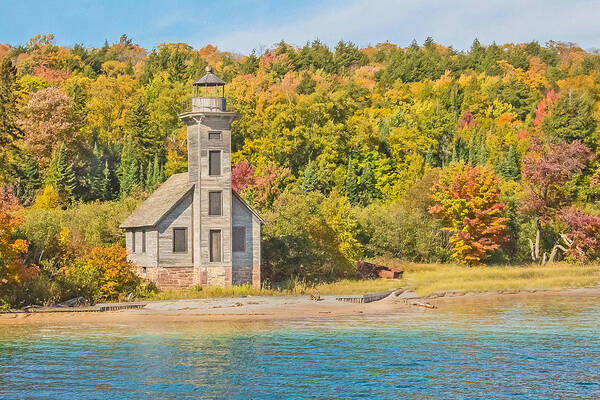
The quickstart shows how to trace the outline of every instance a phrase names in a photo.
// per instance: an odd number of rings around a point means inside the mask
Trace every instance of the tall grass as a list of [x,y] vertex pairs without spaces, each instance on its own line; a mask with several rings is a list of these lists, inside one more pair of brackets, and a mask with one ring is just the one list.
[[361,294],[401,288],[414,291],[423,296],[442,291],[481,292],[504,290],[535,290],[576,288],[600,285],[600,265],[553,264],[549,266],[530,265],[526,266],[492,266],[470,267],[457,265],[404,263],[397,261],[386,265],[405,270],[403,279],[395,280],[378,279],[374,280],[342,280],[337,282],[312,285],[298,280],[291,280],[275,285],[265,284],[260,290],[249,285],[226,287],[196,287],[185,290],[169,290],[149,294],[146,298],[152,300],[165,300],[249,296],[271,296],[319,294],[323,295],[338,294]]
[[547,266],[532,265],[528,266],[503,266],[471,267],[452,265],[417,265],[407,265],[405,276],[406,287],[414,290],[421,295],[427,295],[435,292],[446,291],[481,292],[503,290],[532,290],[577,288],[581,287],[596,286],[600,283],[600,266],[595,265],[554,264]]
[[359,294],[373,292],[378,292],[400,288],[403,284],[401,280],[394,280],[378,279],[376,280],[342,280],[337,282],[312,285],[302,282],[294,280],[285,282],[279,285],[265,285],[260,289],[247,285],[226,287],[206,286],[207,287],[198,286],[184,290],[166,290],[155,293],[149,293],[145,299],[156,300],[194,299],[205,298],[239,297],[244,296],[273,296],[319,294],[323,295],[338,294]]

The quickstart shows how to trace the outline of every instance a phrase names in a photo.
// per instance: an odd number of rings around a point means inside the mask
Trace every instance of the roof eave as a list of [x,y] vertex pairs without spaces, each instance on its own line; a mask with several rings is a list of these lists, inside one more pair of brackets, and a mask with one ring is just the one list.
[[148,224],[141,225],[125,224],[121,224],[120,226],[119,224],[119,229],[123,229],[127,230],[128,229],[147,228],[156,228],[156,225],[152,225]]
[[260,223],[264,225],[265,223],[264,219],[259,215],[257,211],[248,204],[236,191],[232,189],[232,192],[237,199],[245,206],[246,206],[251,213],[255,216],[256,216]]
[[153,226],[157,227],[159,223],[169,214],[177,207],[190,192],[194,189],[194,185],[191,185],[188,190],[184,192],[176,202],[165,212],[156,220]]

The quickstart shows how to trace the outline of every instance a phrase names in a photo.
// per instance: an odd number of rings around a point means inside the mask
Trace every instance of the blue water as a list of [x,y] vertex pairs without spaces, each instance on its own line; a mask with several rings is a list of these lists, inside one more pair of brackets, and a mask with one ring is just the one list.
[[269,322],[231,323],[195,322],[99,325],[87,324],[64,326],[37,325],[29,326],[0,326],[0,398],[62,399],[219,398],[243,399],[316,398],[408,398],[423,399],[452,398],[581,399],[600,398],[600,298],[551,297],[522,300],[516,299],[446,305],[437,310],[401,311],[394,314]]

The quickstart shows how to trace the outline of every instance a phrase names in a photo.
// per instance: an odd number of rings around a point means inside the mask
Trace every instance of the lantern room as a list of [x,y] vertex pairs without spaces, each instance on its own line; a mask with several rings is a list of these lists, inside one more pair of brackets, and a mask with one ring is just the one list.
[[212,73],[212,68],[209,66],[206,67],[206,74],[193,83],[192,112],[226,112],[226,103],[224,93],[225,82],[221,79]]

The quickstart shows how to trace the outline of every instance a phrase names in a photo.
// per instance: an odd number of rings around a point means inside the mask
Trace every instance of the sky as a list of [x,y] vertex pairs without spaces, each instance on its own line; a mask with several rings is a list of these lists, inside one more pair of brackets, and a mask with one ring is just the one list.
[[165,42],[184,42],[196,48],[211,44],[225,51],[247,54],[254,49],[259,52],[282,40],[300,46],[317,38],[331,46],[341,40],[350,41],[362,47],[388,41],[403,46],[409,45],[414,39],[421,44],[429,35],[437,42],[460,50],[469,49],[475,37],[485,44],[521,43],[535,40],[543,44],[550,40],[576,43],[586,49],[600,49],[600,0],[396,0],[264,0],[223,0],[219,1],[203,0],[61,0],[0,0],[0,43],[23,44],[37,34],[55,34],[55,43],[68,46],[79,43],[87,47],[101,47],[106,40],[110,43],[116,42],[122,34],[127,34],[133,41],[148,49]]

